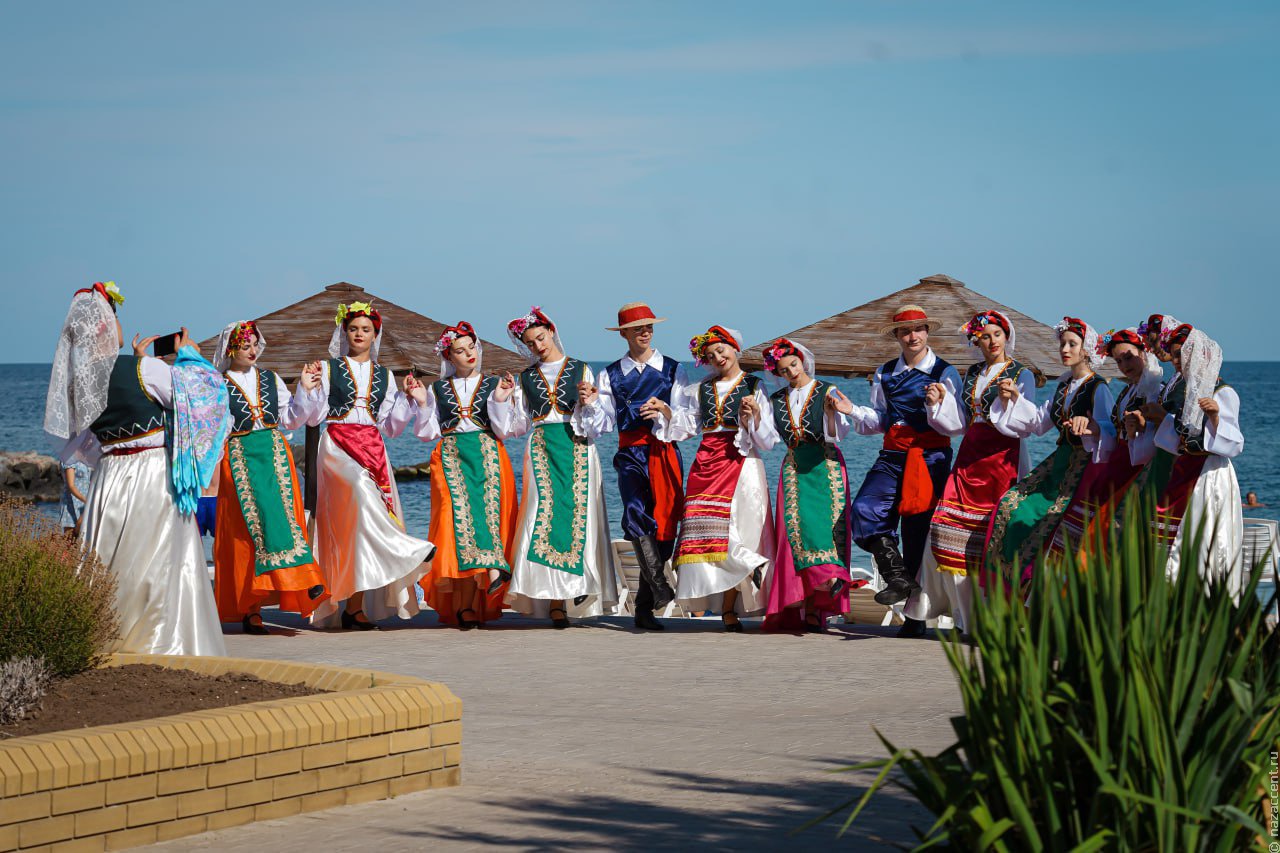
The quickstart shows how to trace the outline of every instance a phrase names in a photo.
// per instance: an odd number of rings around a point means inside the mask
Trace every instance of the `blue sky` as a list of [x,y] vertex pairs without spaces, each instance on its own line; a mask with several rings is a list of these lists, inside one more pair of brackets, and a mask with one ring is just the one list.
[[229,321],[266,313],[343,279],[448,323],[465,317],[492,340],[534,301],[560,322],[569,351],[592,359],[613,356],[621,343],[607,331],[619,303],[644,298],[670,319],[657,342],[670,353],[713,321],[740,328],[753,343],[943,272],[1049,323],[1068,311],[1106,329],[1162,309],[1199,325],[1224,342],[1228,359],[1267,359],[1280,301],[1271,278],[1280,223],[1279,11],[1275,4],[798,2],[144,3],[8,4],[0,40],[0,275],[7,300],[30,306],[3,361],[48,361],[71,291],[99,279],[115,279],[126,293],[125,332],[162,333],[184,323],[205,337]]

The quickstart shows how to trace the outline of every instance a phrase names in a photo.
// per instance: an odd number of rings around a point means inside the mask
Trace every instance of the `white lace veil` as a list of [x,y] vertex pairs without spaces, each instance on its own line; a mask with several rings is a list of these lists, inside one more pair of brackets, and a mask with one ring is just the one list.
[[1144,399],[1150,401],[1156,399],[1164,383],[1164,367],[1154,353],[1148,350],[1143,350],[1144,362],[1144,372],[1136,384],[1135,393]]
[[53,362],[46,402],[44,430],[57,439],[67,440],[86,429],[106,408],[109,381],[120,347],[116,317],[107,301],[97,292],[89,291],[76,294],[73,298],[59,338]]
[[[515,318],[508,323],[507,329],[508,337],[514,346],[530,365],[538,364],[539,360],[522,340],[523,332],[517,333],[511,326],[523,320],[527,325],[544,324],[544,321],[536,316],[535,312],[539,313],[554,325],[553,321],[540,308],[534,307],[528,314]],[[567,356],[557,325],[552,332],[554,341],[562,356]]]
[[1222,362],[1222,352],[1219,345],[1198,329],[1193,329],[1183,344],[1181,352],[1182,375],[1186,384],[1184,404],[1180,419],[1191,436],[1197,436],[1203,431],[1204,413],[1199,406],[1199,399],[1213,396],[1220,374]]
[[[1088,323],[1081,320],[1085,328],[1085,333],[1083,337],[1083,349],[1090,369],[1096,372],[1103,362],[1105,358],[1104,354],[1098,352],[1099,337],[1097,331]],[[1059,340],[1064,332],[1073,330],[1069,329],[1065,318],[1054,327]]]
[[[338,358],[345,357],[349,351],[349,346],[343,325],[339,322],[335,327],[328,349],[329,354],[331,358]],[[379,364],[380,347],[385,326],[385,318],[382,327],[378,328],[370,350],[371,361]]]
[[[230,368],[230,357],[228,351],[228,345],[232,335],[236,329],[248,321],[237,321],[228,325],[222,330],[217,343],[217,348],[212,361],[218,373],[224,373]],[[266,342],[260,330],[255,327],[258,343],[258,353],[259,357],[265,352]]]

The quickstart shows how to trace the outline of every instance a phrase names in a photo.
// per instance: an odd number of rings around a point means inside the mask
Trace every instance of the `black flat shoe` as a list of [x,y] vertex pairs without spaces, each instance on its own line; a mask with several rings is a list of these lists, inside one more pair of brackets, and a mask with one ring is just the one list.
[[[566,611],[562,608],[552,608],[549,613],[551,617],[551,624],[554,629],[564,629],[569,628],[571,624],[567,616]],[[553,616],[556,613],[561,613],[560,617]]]
[[259,621],[261,617],[256,614],[252,614],[244,617],[242,621],[243,633],[250,635],[270,635],[270,631],[264,626],[260,622],[256,623],[250,621],[253,616],[258,616]]
[[727,633],[744,633],[744,628],[740,620],[738,620],[735,613],[735,621],[731,623],[725,620],[725,616],[730,614],[722,614],[722,619],[724,631]]
[[346,630],[354,629],[362,631],[378,630],[377,624],[369,621],[361,621],[355,618],[358,615],[364,615],[362,610],[358,610],[353,613],[343,610],[341,616],[341,627]]
[[805,630],[809,633],[824,634],[828,631],[824,620],[819,619],[817,622],[811,622],[807,617],[805,623]]
[[838,578],[833,581],[828,594],[832,597],[838,597],[843,591],[847,585],[847,582],[843,579]]
[[322,585],[316,585],[308,589],[308,595],[309,599],[314,601],[322,596],[325,592],[325,587]]
[[574,606],[580,606],[584,602],[591,596],[587,595],[581,595],[575,597],[574,602]]
[[502,585],[508,582],[511,578],[512,574],[510,570],[500,569],[496,569],[500,575],[490,583],[486,594],[492,594],[501,588]]
[[634,617],[634,624],[636,628],[644,630],[657,631],[664,631],[666,627],[654,617],[651,611],[643,610],[636,613]]
[[762,589],[763,578],[761,569],[758,567],[752,571],[751,578],[754,586],[758,589]]
[[896,634],[897,638],[910,639],[915,639],[923,637],[925,635],[927,627],[925,621],[914,619],[907,617]]
[[473,629],[480,626],[480,621],[473,619],[463,619],[463,613],[471,612],[475,616],[475,612],[473,608],[465,608],[460,610],[456,611],[456,617],[459,629],[464,631]]

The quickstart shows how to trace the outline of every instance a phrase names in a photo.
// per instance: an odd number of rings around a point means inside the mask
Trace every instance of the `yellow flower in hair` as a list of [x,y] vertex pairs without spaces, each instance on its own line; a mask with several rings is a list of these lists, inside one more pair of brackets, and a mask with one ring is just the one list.
[[102,283],[105,290],[111,301],[116,305],[121,305],[124,301],[124,297],[114,281],[108,281]]
[[348,306],[345,304],[339,304],[336,316],[335,317],[335,325],[342,325],[343,322],[348,314],[349,310]]
[[371,303],[363,302],[353,302],[348,306],[350,313],[359,313],[372,314],[372,307]]

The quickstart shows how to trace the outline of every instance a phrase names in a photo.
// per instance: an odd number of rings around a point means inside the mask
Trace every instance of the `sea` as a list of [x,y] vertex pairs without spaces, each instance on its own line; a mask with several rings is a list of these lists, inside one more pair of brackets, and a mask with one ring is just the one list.
[[[1280,519],[1280,429],[1270,429],[1280,423],[1280,362],[1229,362],[1222,367],[1223,378],[1236,389],[1242,400],[1241,418],[1246,450],[1234,461],[1242,494],[1253,490],[1267,507],[1245,510],[1246,518]],[[0,414],[0,450],[57,454],[57,443],[41,430],[50,371],[49,364],[0,364],[0,387],[10,388],[10,403]],[[426,538],[430,510],[429,482],[423,478],[398,483],[409,532]],[[881,439],[851,433],[841,444],[853,492],[877,456]],[[607,507],[614,537],[620,537],[621,506],[611,461],[618,442],[614,433],[596,441],[602,464]],[[409,432],[387,442],[393,466],[421,465],[429,458],[433,445],[419,441]],[[856,403],[869,403],[868,380],[826,377]],[[1055,433],[1031,440],[1030,448],[1033,465],[1053,451]],[[779,447],[764,456],[771,485],[775,487],[784,452]],[[524,438],[506,443],[518,479],[525,448]],[[697,449],[697,438],[679,444],[686,471]],[[870,556],[860,552],[854,554],[854,564],[870,568]],[[304,441],[300,430],[290,440],[296,445]],[[56,514],[57,505],[47,504],[42,509]],[[598,373],[606,364],[602,362],[591,365]]]

